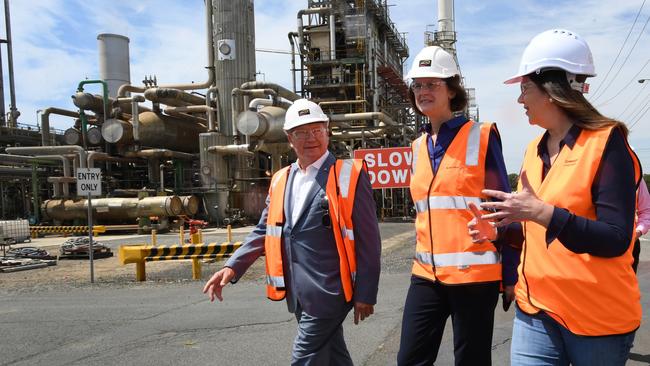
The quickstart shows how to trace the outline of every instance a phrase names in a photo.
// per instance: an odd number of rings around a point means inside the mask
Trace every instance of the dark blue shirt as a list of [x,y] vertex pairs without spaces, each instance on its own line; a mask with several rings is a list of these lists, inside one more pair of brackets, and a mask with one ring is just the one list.
[[[495,127],[490,133],[485,165],[486,172],[484,185],[486,189],[492,189],[507,192],[511,191],[506,168],[502,153],[502,146],[499,134]],[[429,133],[428,144],[428,149],[434,174],[436,174],[442,160],[447,149],[450,145],[463,125],[468,122],[467,118],[461,115],[453,118],[440,126],[436,139],[435,146],[430,136],[431,129],[430,126],[425,127],[425,132]],[[504,285],[514,285],[517,280],[517,267],[519,263],[519,250],[513,248],[510,242],[512,235],[506,232],[506,230],[500,230],[498,239],[494,244],[500,249],[502,254],[503,280]],[[519,235],[515,236],[515,240],[522,235],[520,230]]]
[[[614,257],[622,255],[628,248],[631,241],[634,225],[636,206],[636,182],[634,182],[634,168],[632,159],[629,154],[625,138],[620,129],[614,129],[606,146],[595,178],[591,188],[592,199],[596,210],[596,220],[592,220],[578,216],[562,208],[555,207],[552,218],[546,232],[546,241],[549,245],[553,240],[557,239],[568,249],[575,253],[584,253],[601,257]],[[547,146],[548,132],[546,132],[537,147],[537,153],[543,163],[543,179],[552,165]],[[573,149],[582,129],[575,124],[560,143],[560,149],[565,148]]]

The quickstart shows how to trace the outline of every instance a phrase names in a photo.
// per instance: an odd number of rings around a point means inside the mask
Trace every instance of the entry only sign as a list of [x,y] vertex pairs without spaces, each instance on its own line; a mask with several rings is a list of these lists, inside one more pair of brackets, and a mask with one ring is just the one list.
[[410,182],[410,172],[412,156],[412,151],[410,147],[397,147],[395,148],[369,149],[359,149],[354,151],[354,158],[359,159],[363,159],[367,162],[368,173],[373,189],[396,188],[408,187]]
[[101,196],[102,189],[101,188],[101,169],[97,168],[77,168],[77,194],[80,196]]

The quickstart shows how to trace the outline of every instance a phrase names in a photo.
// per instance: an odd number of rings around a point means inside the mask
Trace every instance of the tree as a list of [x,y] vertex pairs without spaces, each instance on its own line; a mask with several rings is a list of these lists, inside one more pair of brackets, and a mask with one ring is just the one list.
[[509,173],[508,177],[512,192],[517,190],[518,181],[519,177],[518,174],[514,173],[510,174]]

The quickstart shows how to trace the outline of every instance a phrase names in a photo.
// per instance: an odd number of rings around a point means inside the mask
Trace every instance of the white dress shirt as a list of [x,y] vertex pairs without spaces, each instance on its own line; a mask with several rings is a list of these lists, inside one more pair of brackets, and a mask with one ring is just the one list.
[[292,222],[296,223],[303,208],[306,202],[307,195],[315,184],[317,184],[315,179],[318,172],[329,154],[327,150],[320,158],[303,170],[300,167],[297,162],[292,163],[296,166],[296,171],[291,188],[291,211]]

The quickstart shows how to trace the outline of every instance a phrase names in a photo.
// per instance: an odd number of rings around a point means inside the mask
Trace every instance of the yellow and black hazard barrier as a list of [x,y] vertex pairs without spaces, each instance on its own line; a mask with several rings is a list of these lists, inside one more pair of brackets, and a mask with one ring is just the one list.
[[233,252],[241,246],[241,242],[226,242],[222,243],[171,245],[166,246],[164,245],[155,246],[144,243],[133,245],[121,245],[118,252],[118,258],[122,264],[136,263],[136,281],[146,281],[145,267],[145,263],[150,261],[173,260],[192,260],[192,267],[193,279],[201,279],[201,265],[198,259],[219,258],[223,258],[230,257]]
[[[30,226],[30,232],[32,238],[36,238],[43,234],[81,234],[88,233],[89,229],[89,226]],[[93,226],[93,235],[106,232],[106,227],[99,225],[97,226]]]

